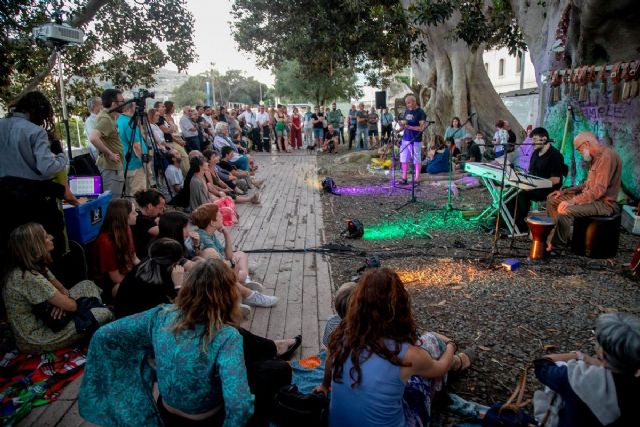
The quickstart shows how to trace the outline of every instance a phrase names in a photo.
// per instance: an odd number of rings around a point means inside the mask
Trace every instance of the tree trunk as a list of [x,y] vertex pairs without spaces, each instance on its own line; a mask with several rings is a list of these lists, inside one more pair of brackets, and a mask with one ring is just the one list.
[[[509,121],[512,129],[517,135],[521,135],[522,127],[508,110],[495,90],[486,72],[482,58],[482,47],[474,51],[463,41],[453,39],[450,34],[460,17],[457,13],[448,21],[435,26],[423,27],[422,39],[427,48],[424,61],[412,61],[414,76],[422,85],[420,104],[424,106],[429,120],[435,121],[432,131],[442,135],[455,115],[464,123],[471,114],[475,112],[475,116],[466,127],[468,131],[481,130],[490,140],[494,132],[496,120],[501,119]],[[413,0],[402,0],[403,6],[407,7]]]

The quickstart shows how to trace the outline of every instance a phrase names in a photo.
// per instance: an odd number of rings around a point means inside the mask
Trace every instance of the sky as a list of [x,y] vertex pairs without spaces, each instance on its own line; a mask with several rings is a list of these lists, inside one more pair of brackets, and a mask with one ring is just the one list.
[[[257,80],[272,86],[275,79],[269,70],[259,69],[256,65],[254,56],[239,50],[231,34],[230,22],[232,18],[231,8],[232,0],[186,0],[187,7],[193,14],[195,19],[194,32],[194,41],[198,59],[192,63],[188,69],[188,75],[194,75],[209,70],[213,62],[216,69],[223,73],[230,69],[238,69],[246,72],[248,76],[252,76]],[[176,70],[175,66],[169,64],[166,68]]]

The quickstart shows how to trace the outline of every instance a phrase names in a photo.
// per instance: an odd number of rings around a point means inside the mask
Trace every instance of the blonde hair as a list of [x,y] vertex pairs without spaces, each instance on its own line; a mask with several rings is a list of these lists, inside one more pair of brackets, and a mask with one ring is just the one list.
[[213,339],[218,331],[225,325],[239,325],[241,318],[238,292],[235,273],[221,261],[209,259],[196,263],[184,281],[175,301],[176,308],[178,315],[172,328],[176,337],[182,330],[195,330],[197,325],[203,325],[201,337],[202,351],[206,352],[209,344]]
[[19,226],[11,232],[8,243],[9,251],[9,272],[16,268],[20,268],[23,272],[26,271],[45,273],[48,265],[52,262],[51,256],[46,246],[46,239],[47,233],[41,224],[31,222]]

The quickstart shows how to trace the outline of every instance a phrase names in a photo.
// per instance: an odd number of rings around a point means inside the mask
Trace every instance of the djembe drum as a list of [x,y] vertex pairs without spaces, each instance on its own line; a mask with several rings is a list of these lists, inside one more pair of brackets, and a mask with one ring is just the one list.
[[529,227],[531,233],[532,239],[529,255],[529,259],[534,260],[544,259],[546,252],[546,241],[555,224],[552,218],[548,216],[538,215],[534,215],[526,218],[525,220]]

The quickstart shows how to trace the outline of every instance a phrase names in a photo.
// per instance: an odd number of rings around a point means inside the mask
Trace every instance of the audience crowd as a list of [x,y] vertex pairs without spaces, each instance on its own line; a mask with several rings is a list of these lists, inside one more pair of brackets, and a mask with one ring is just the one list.
[[[82,204],[69,190],[64,173],[67,159],[53,130],[53,108],[40,92],[31,92],[16,102],[7,118],[0,120],[0,147],[5,155],[0,162],[0,193],[16,207],[8,221],[2,222],[3,298],[7,319],[20,352],[45,352],[91,338],[79,401],[80,414],[88,421],[103,425],[266,425],[277,389],[292,382],[288,361],[301,344],[301,337],[273,341],[253,334],[239,326],[255,307],[273,307],[279,298],[266,294],[262,284],[252,279],[253,268],[246,253],[235,250],[230,227],[239,222],[235,203],[260,203],[261,181],[251,151],[292,151],[306,147],[332,153],[345,143],[343,123],[347,123],[348,149],[384,148],[396,125],[391,113],[352,105],[346,116],[335,106],[288,112],[286,107],[233,110],[205,106],[185,107],[176,123],[173,102],[158,102],[146,112],[150,127],[140,126],[132,119],[135,110],[116,89],[106,89],[100,98],[88,99],[90,114],[85,126],[104,188],[112,193],[97,239],[87,246],[88,281],[71,282],[63,267],[70,252],[60,209],[61,203]],[[432,418],[432,403],[450,381],[471,367],[476,356],[471,348],[459,352],[456,341],[436,332],[418,332],[409,295],[395,271],[384,268],[366,270],[357,282],[344,284],[335,295],[336,315],[328,319],[322,339],[327,354],[323,380],[315,391],[329,395],[329,426],[427,426]],[[536,411],[555,406],[559,425],[630,425],[640,366],[640,319],[627,313],[602,314],[596,323],[596,356],[575,352],[549,356],[535,362],[535,373],[542,383],[559,395],[562,403],[539,401]],[[435,136],[425,155],[426,173],[445,172],[462,161],[491,161],[508,153],[515,136],[506,121],[498,121],[492,142],[485,142],[482,132],[471,135],[455,117],[443,137]],[[549,151],[546,131],[539,127],[528,134],[538,151],[531,155],[531,166]],[[588,134],[583,136],[577,149],[601,155]],[[566,214],[560,205],[557,215]]]

